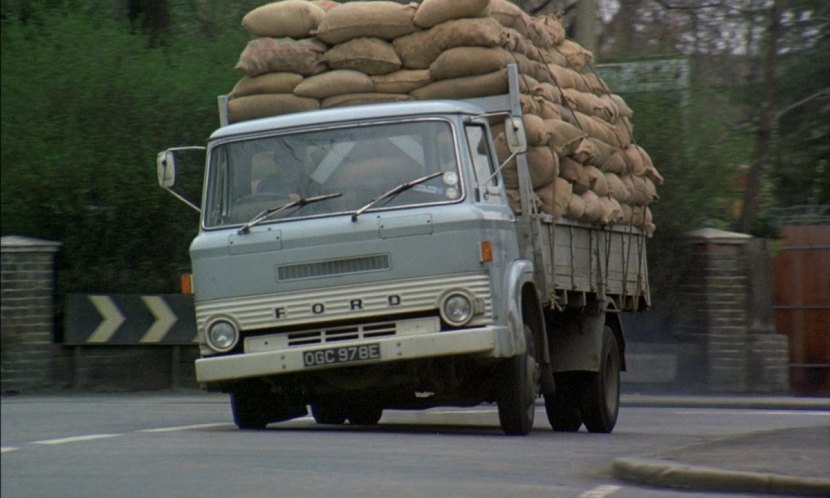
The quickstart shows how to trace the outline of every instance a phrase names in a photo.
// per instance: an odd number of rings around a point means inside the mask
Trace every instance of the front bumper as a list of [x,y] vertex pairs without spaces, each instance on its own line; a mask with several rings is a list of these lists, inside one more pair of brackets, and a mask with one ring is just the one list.
[[304,366],[304,354],[328,349],[332,345],[297,348],[290,348],[268,351],[198,359],[195,363],[197,381],[201,383],[213,383],[323,369],[443,356],[472,354],[487,357],[495,357],[498,349],[498,336],[508,333],[506,328],[497,326],[479,327],[479,328],[367,340],[342,345],[380,344],[380,359],[316,366]]

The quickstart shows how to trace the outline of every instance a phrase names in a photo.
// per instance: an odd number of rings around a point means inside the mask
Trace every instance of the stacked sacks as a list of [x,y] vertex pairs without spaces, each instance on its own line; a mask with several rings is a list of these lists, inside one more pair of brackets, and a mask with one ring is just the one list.
[[[561,23],[553,16],[532,17],[507,0],[429,0],[407,4],[388,1],[356,1],[340,4],[334,1],[284,0],[254,9],[243,18],[243,27],[255,37],[243,51],[235,68],[245,74],[230,93],[229,116],[231,122],[313,109],[378,102],[432,99],[465,99],[507,93],[506,65],[515,64],[519,67],[521,99],[529,146],[527,157],[537,205],[546,213],[599,225],[615,223],[634,224],[650,235],[654,229],[649,204],[657,199],[656,187],[663,180],[647,153],[633,141],[631,110],[591,69],[592,53],[566,38]],[[512,201],[519,198],[515,161],[501,170]],[[509,156],[501,123],[492,126],[497,153],[502,162]]]

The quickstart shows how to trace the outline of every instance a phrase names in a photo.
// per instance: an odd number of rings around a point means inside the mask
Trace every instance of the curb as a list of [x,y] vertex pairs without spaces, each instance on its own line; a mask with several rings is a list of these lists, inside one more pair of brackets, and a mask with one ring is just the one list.
[[711,467],[697,466],[656,459],[636,458],[618,458],[613,461],[613,473],[615,477],[626,481],[660,487],[713,491],[748,492],[816,496],[830,496],[830,479],[806,477],[795,477],[777,474],[725,470]]

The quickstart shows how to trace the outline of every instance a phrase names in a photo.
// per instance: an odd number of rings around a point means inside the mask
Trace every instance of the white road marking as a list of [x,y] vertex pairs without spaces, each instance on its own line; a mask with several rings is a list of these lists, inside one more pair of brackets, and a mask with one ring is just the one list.
[[604,498],[613,494],[622,489],[622,486],[610,485],[601,485],[585,492],[579,495],[579,498]]
[[18,447],[4,447],[0,448],[0,454],[6,454],[4,453],[15,451],[19,449]]
[[773,415],[784,415],[788,416],[799,415],[830,417],[830,411],[806,410],[768,410],[746,409],[718,409],[712,408],[710,409],[699,409],[675,410],[675,414],[688,415],[703,415],[707,414],[712,415],[738,415],[742,416],[751,415],[760,415],[764,416]]
[[30,442],[30,444],[47,445],[54,445],[88,441],[111,438],[120,437],[122,434],[91,434],[93,435],[76,436],[56,439],[36,441]]
[[161,433],[183,431],[201,429],[225,426],[231,426],[234,424],[226,423],[207,423],[205,424],[186,425],[180,426],[166,427],[149,429],[145,429],[137,431],[143,433]]

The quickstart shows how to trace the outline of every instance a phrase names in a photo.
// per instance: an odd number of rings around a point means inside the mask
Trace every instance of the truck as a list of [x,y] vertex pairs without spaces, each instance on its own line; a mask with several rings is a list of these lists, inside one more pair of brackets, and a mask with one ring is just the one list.
[[[535,204],[528,167],[517,69],[509,65],[507,94],[470,99],[381,103],[302,112],[227,124],[227,98],[219,97],[221,124],[204,147],[206,158],[198,232],[189,249],[200,356],[195,362],[196,379],[207,391],[228,393],[235,424],[241,429],[257,429],[312,413],[316,423],[377,425],[385,409],[416,410],[440,406],[496,405],[501,430],[508,435],[527,435],[533,427],[537,400],[543,399],[549,424],[557,431],[612,432],[619,415],[620,373],[626,366],[621,313],[645,311],[650,303],[644,232],[630,225],[596,226],[544,213]],[[518,206],[511,205],[494,145],[491,123],[504,122],[506,140],[519,178]],[[177,155],[194,147],[174,147],[157,154],[157,173],[160,186],[175,193]]]

